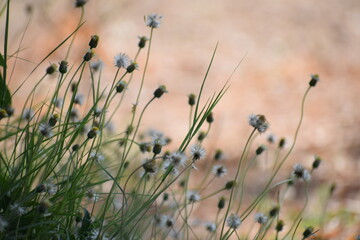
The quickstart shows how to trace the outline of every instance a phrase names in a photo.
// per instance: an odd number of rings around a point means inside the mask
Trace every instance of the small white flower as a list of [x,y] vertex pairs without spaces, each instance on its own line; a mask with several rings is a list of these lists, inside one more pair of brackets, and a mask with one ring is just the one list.
[[215,232],[217,227],[216,228],[216,224],[213,222],[209,222],[205,224],[206,230],[210,232]]
[[98,61],[94,61],[90,63],[90,66],[95,72],[101,69],[102,69],[103,65],[103,62],[100,60],[96,60]]
[[174,152],[167,158],[164,164],[168,163],[168,165],[170,165],[174,167],[184,166],[186,162],[186,155],[180,152]]
[[267,222],[268,218],[268,217],[263,214],[263,213],[257,213],[255,216],[255,222],[259,223],[260,224],[265,224]]
[[26,214],[27,210],[26,207],[22,207],[17,203],[12,204],[10,206],[10,210],[14,210],[19,216],[21,216],[25,214]]
[[85,194],[85,195],[87,198],[87,200],[94,203],[98,201],[99,197],[98,193],[96,193],[93,189],[89,189]]
[[227,221],[227,226],[235,230],[238,229],[242,222],[239,216],[235,214],[232,214],[227,218],[226,223]]
[[200,160],[205,158],[206,154],[206,153],[205,149],[200,146],[201,145],[196,144],[192,146],[190,150],[190,156],[192,156],[192,159],[195,160]]
[[47,183],[49,184],[45,184],[45,191],[50,195],[55,195],[57,193],[58,189],[58,188],[55,184],[51,183]]
[[90,159],[91,159],[96,162],[98,163],[102,162],[105,158],[104,156],[100,154],[95,152],[96,151],[92,151],[90,154]]
[[173,218],[170,216],[165,216],[165,227],[171,228],[173,227],[175,222]]
[[61,98],[58,98],[54,99],[54,104],[56,108],[61,108],[63,104],[63,99]]
[[221,165],[215,165],[214,167],[213,165],[212,171],[215,175],[217,177],[224,177],[227,173],[228,172],[225,166]]
[[8,222],[1,216],[0,217],[0,232],[4,232],[5,228],[8,226]]
[[47,123],[41,123],[39,126],[39,132],[45,137],[50,138],[52,135],[52,130],[51,126]]
[[114,66],[120,68],[124,68],[126,69],[131,63],[131,61],[129,57],[124,53],[121,53],[117,55],[114,58]]
[[30,109],[25,109],[22,116],[22,119],[27,120],[31,120],[35,115],[34,111],[33,110],[29,108]]
[[293,172],[292,173],[293,177],[300,179],[301,178],[306,181],[310,181],[311,180],[311,176],[308,170],[304,168],[301,164],[295,164],[293,168]]
[[162,16],[161,16],[157,14],[149,14],[146,18],[146,25],[149,27],[154,28],[158,28],[161,22]]
[[255,115],[253,114],[249,116],[249,124],[255,128],[261,133],[265,132],[269,126],[264,115]]
[[274,143],[276,140],[276,136],[272,134],[269,134],[267,137],[267,141],[270,143]]
[[72,121],[77,121],[79,118],[79,113],[78,109],[74,108],[73,108],[70,113],[70,117]]
[[188,191],[187,195],[188,199],[188,200],[190,203],[194,203],[200,201],[201,197],[198,193],[199,192],[193,191]]
[[74,99],[74,104],[82,105],[84,100],[84,96],[81,94],[76,94],[76,95]]

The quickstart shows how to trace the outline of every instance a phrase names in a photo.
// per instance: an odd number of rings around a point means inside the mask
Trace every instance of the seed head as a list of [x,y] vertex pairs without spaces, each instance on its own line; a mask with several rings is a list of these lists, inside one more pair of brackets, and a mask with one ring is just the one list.
[[214,113],[210,112],[206,119],[209,124],[210,124],[215,121],[214,120],[213,114]]
[[279,146],[280,149],[284,148],[284,147],[286,143],[286,139],[285,138],[281,138],[279,142],[278,148]]
[[59,118],[59,114],[55,113],[57,114],[52,115],[49,119],[48,123],[50,127],[54,127],[57,123]]
[[275,217],[279,212],[279,207],[277,206],[275,207],[273,207],[269,212],[269,216],[271,217]]
[[87,2],[89,0],[76,0],[75,3],[75,7],[80,7],[84,6]]
[[161,16],[157,14],[148,14],[150,15],[146,16],[145,22],[148,27],[153,28],[158,28],[161,22],[162,16]]
[[239,216],[235,214],[232,214],[227,218],[226,223],[227,221],[227,225],[230,229],[231,228],[235,230],[238,229],[242,222]]
[[256,155],[260,155],[261,154],[266,150],[266,146],[264,145],[260,145],[256,150]]
[[320,157],[317,156],[316,155],[313,163],[312,166],[313,169],[317,169],[319,166],[322,160]]
[[188,103],[191,107],[192,106],[196,104],[196,95],[195,94],[192,94],[188,95]]
[[311,227],[307,227],[303,233],[303,239],[305,239],[311,236],[312,235],[314,230],[313,227],[309,226]]
[[127,73],[132,73],[133,71],[138,69],[139,67],[139,66],[136,62],[132,62],[126,69]]
[[284,225],[284,221],[283,220],[279,220],[276,225],[275,228],[277,232],[279,232],[283,230]]
[[233,181],[229,181],[225,184],[225,188],[226,190],[230,190],[236,185],[236,181],[232,180]]
[[219,161],[223,159],[224,159],[224,154],[222,150],[221,149],[217,149],[215,153],[214,158],[215,161]]
[[218,203],[218,209],[223,209],[225,206],[225,198],[223,197],[221,197]]
[[121,53],[117,55],[114,58],[114,66],[120,68],[124,68],[126,69],[131,63],[131,61],[129,57],[124,53]]
[[99,133],[99,129],[98,127],[94,127],[88,132],[87,137],[90,139],[92,139],[96,137]]
[[89,50],[85,53],[85,54],[83,58],[83,60],[87,62],[91,60],[94,55],[94,51],[91,49]]

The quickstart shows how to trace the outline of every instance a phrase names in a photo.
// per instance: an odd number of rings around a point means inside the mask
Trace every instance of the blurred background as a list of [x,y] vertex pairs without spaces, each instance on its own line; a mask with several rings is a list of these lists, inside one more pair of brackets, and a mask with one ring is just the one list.
[[[247,124],[248,114],[265,114],[270,124],[270,131],[279,139],[284,136],[290,146],[299,119],[301,99],[308,85],[310,75],[316,73],[320,75],[320,83],[311,90],[306,103],[304,120],[295,150],[284,169],[290,169],[293,164],[298,162],[310,167],[316,153],[323,159],[321,167],[313,177],[314,187],[326,188],[335,182],[337,187],[333,198],[329,204],[329,213],[340,217],[332,220],[326,226],[330,239],[350,239],[360,228],[360,109],[360,0],[299,1],[233,0],[203,0],[189,1],[149,0],[145,1],[115,0],[89,0],[85,8],[84,25],[78,33],[69,59],[70,65],[80,63],[91,35],[96,34],[100,36],[99,46],[96,50],[96,58],[104,60],[103,80],[110,83],[116,71],[113,65],[113,57],[122,51],[133,57],[137,50],[138,36],[149,36],[150,29],[145,26],[143,17],[150,13],[158,13],[164,17],[159,30],[155,28],[148,72],[140,104],[144,106],[160,83],[166,85],[169,93],[149,108],[141,129],[155,128],[163,131],[173,139],[174,149],[186,134],[188,126],[188,114],[187,95],[191,93],[197,94],[215,46],[219,44],[203,97],[204,102],[214,91],[219,91],[242,58],[242,63],[231,79],[229,90],[214,111],[215,122],[205,143],[210,154],[218,148],[222,148],[227,157],[225,161],[228,167],[236,165],[245,142],[252,129]],[[37,64],[43,58],[75,29],[80,19],[81,10],[74,7],[74,1],[64,0],[26,0],[18,1],[12,0],[11,28],[9,52],[14,53],[20,48],[15,70],[10,80],[10,89],[15,90]],[[35,82],[43,75],[48,64],[60,62],[65,56],[69,41],[47,60],[24,85],[14,97],[17,104],[24,103],[23,96],[30,91]],[[131,103],[135,102],[136,92],[142,73],[137,73],[121,110],[114,121],[115,126],[128,122]],[[37,93],[38,99],[44,99],[55,85],[56,79],[49,79]],[[267,133],[258,137],[254,143],[254,149],[262,143],[266,143]],[[139,59],[140,71],[142,70],[146,55],[144,50]],[[4,32],[4,16],[1,20],[1,32]],[[318,207],[316,195],[313,207]],[[10,63],[10,69],[15,63],[13,58]],[[88,88],[84,87],[83,93],[87,94]],[[251,188],[261,188],[255,183]],[[254,173],[250,178],[255,178],[259,175]],[[1,0],[1,7],[7,2]]]

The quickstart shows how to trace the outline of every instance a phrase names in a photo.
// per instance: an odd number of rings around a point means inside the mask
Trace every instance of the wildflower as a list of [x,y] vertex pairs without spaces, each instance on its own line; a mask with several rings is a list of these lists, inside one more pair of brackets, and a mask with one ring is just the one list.
[[221,149],[217,149],[214,155],[214,159],[215,161],[219,161],[224,159],[224,155],[222,150]]
[[153,143],[158,142],[163,145],[166,145],[167,141],[164,135],[164,133],[155,129],[150,129],[147,134],[149,135],[152,140]]
[[140,143],[139,146],[140,150],[142,153],[149,152],[150,152],[152,147],[151,143],[147,142],[142,142],[144,143]]
[[10,117],[14,114],[15,110],[14,108],[10,106],[6,106],[5,108],[6,114],[7,112],[8,117]]
[[116,87],[116,89],[117,93],[121,93],[125,88],[126,90],[127,84],[128,83],[122,80],[120,81],[119,81]]
[[249,116],[249,124],[259,131],[261,133],[265,132],[267,130],[268,126],[268,124],[264,115],[255,115],[253,114]]
[[74,104],[82,105],[84,100],[84,96],[81,94],[76,94],[74,100]]
[[93,112],[94,117],[100,117],[101,113],[102,113],[103,109],[95,108]]
[[156,161],[153,159],[154,160],[150,160],[146,159],[143,164],[143,166],[142,164],[144,171],[145,169],[145,173],[148,173],[153,174],[157,172]]
[[210,232],[215,232],[216,230],[216,224],[213,222],[209,222],[205,224],[206,230]]
[[276,139],[275,135],[271,134],[269,134],[267,138],[267,141],[271,144],[275,142],[276,140]]
[[317,83],[320,79],[319,80],[319,75],[317,74],[312,74],[311,77],[311,79],[309,83],[310,87],[315,87]]
[[276,225],[275,228],[277,232],[279,232],[283,230],[284,223],[283,220],[279,220]]
[[148,14],[150,15],[146,16],[146,25],[151,28],[158,28],[161,22],[162,16],[161,16],[157,14]]
[[154,91],[154,97],[159,98],[165,93],[167,92],[166,87],[163,85],[162,85]]
[[219,210],[224,208],[225,206],[225,198],[223,197],[221,197],[218,203],[218,208]]
[[139,67],[139,65],[135,62],[131,62],[130,64],[126,69],[127,73],[132,73],[133,71],[138,69]]
[[199,194],[195,191],[188,191],[187,196],[189,202],[192,203],[198,202],[201,198]]
[[257,213],[255,216],[255,222],[259,223],[260,224],[265,224],[267,222],[268,218],[268,217],[263,214],[263,213]]
[[232,214],[227,218],[226,223],[227,221],[227,226],[235,230],[238,229],[242,222],[239,216],[235,214]]
[[196,95],[195,94],[192,94],[188,95],[188,104],[191,106],[195,105],[196,101]]
[[45,192],[46,192],[50,195],[55,195],[57,193],[58,189],[58,188],[55,184],[51,183],[47,183],[46,185],[45,183]]
[[105,157],[102,155],[94,151],[92,153],[91,151],[89,158],[98,163],[102,162],[103,160],[104,162]]
[[310,181],[311,177],[310,173],[300,164],[295,164],[293,168],[293,170],[292,175],[296,178],[301,178],[306,181]]
[[193,145],[190,150],[190,156],[192,156],[193,161],[204,159],[206,155],[206,153],[205,149],[200,146],[201,145],[195,144],[197,145]]
[[197,140],[200,142],[204,140],[207,135],[206,132],[202,131],[201,131],[198,136]]
[[59,117],[59,114],[56,114],[52,115],[49,119],[48,124],[50,127],[54,127],[58,121]]
[[80,7],[84,6],[87,2],[89,0],[76,0],[75,3],[75,7]]
[[165,226],[169,228],[172,228],[173,227],[175,222],[173,218],[169,216],[165,216]]
[[65,74],[68,70],[68,62],[64,60],[60,62],[59,65],[59,71],[61,74]]
[[45,137],[50,138],[52,135],[52,130],[51,126],[47,123],[41,123],[39,126],[39,130],[41,134]]
[[78,144],[74,144],[72,147],[72,151],[74,152],[78,151],[78,150],[80,147],[80,145]]
[[54,103],[55,107],[60,108],[62,107],[63,103],[63,99],[61,98],[56,98],[55,100],[54,98]]
[[266,146],[262,145],[260,145],[256,150],[256,155],[260,155],[262,152],[266,150]]
[[90,67],[96,72],[97,71],[103,67],[103,62],[100,60],[96,60],[98,61],[94,61],[90,63]]
[[314,169],[318,168],[321,162],[322,161],[320,157],[316,156],[315,155],[314,163],[313,161],[312,168]]
[[99,129],[98,127],[94,127],[88,132],[87,137],[90,139],[92,139],[96,137],[99,133]]
[[210,123],[214,122],[213,114],[214,113],[210,112],[206,119],[209,124],[212,124]]
[[97,193],[92,189],[88,189],[85,194],[86,197],[88,201],[93,202],[93,203],[97,202],[99,198],[98,193]]
[[90,49],[95,48],[97,47],[99,40],[99,36],[97,35],[92,35],[89,43]]
[[120,68],[125,68],[125,69],[130,65],[131,61],[129,57],[124,53],[121,53],[117,55],[114,58],[114,66]]
[[146,43],[149,39],[145,36],[138,36],[139,40],[138,47],[140,48],[144,48]]
[[4,232],[5,230],[8,225],[8,221],[6,221],[1,215],[0,217],[0,232]]
[[307,227],[303,233],[303,239],[305,239],[311,236],[312,235],[314,230],[313,227],[309,226],[311,227]]
[[286,142],[285,138],[281,138],[279,142],[278,148],[279,146],[280,149],[284,148],[284,147],[286,143]]
[[33,110],[29,108],[30,109],[25,109],[22,115],[22,119],[27,120],[31,120],[35,115],[34,111]]
[[27,210],[26,211],[26,207],[22,207],[17,203],[12,204],[10,206],[10,210],[14,210],[17,214],[17,215],[21,216],[25,214],[26,214]]
[[55,64],[51,64],[46,70],[46,74],[50,75],[54,73],[57,69],[57,65]]
[[87,62],[91,60],[94,55],[94,51],[90,49],[91,50],[88,50],[85,54],[83,58],[83,60]]
[[184,166],[186,161],[186,155],[180,152],[174,152],[166,159],[165,163],[169,163],[166,165],[175,167]]
[[215,175],[217,177],[224,177],[227,173],[228,172],[225,166],[221,165],[215,165],[214,167],[213,165],[212,171]]
[[236,185],[236,181],[232,180],[233,181],[229,181],[225,184],[225,188],[226,190],[230,190]]

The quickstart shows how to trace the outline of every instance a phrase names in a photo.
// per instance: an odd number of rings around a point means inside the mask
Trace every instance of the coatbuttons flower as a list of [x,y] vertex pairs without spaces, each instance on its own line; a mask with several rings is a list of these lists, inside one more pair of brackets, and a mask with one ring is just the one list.
[[161,16],[157,14],[148,14],[150,15],[146,16],[145,22],[148,27],[153,28],[158,28],[161,22],[162,16]]

